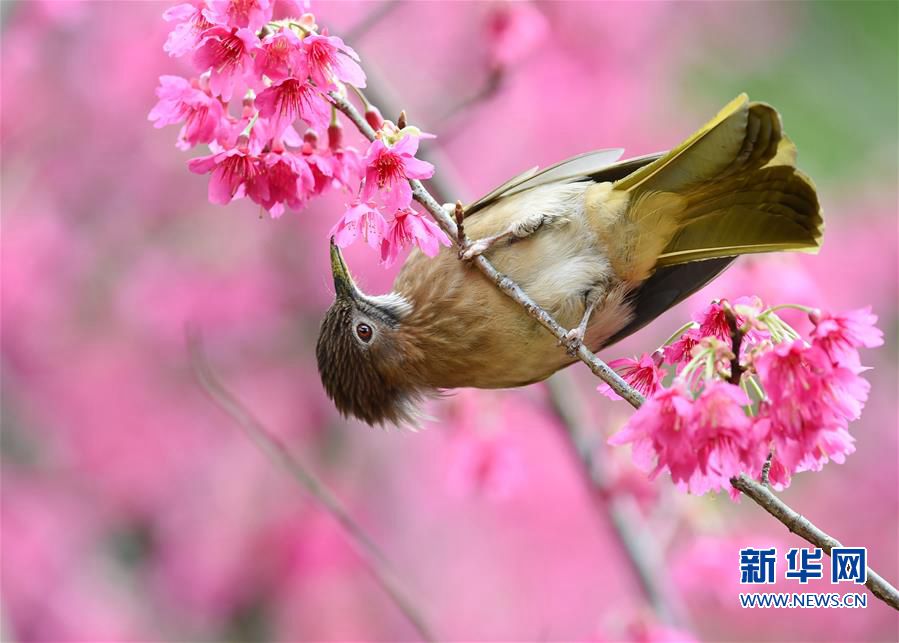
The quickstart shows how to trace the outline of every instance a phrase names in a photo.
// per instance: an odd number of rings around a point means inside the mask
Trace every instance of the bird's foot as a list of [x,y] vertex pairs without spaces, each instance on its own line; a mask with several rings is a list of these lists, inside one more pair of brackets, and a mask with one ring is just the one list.
[[464,261],[470,261],[486,252],[498,243],[510,237],[513,234],[510,230],[505,232],[482,238],[475,241],[470,241],[466,247],[460,251],[460,258]]
[[582,345],[585,334],[585,328],[579,326],[576,328],[572,329],[567,332],[565,338],[559,341],[559,345],[564,345],[566,348],[566,352],[572,357],[576,355],[581,345]]
[[460,258],[464,261],[470,261],[486,252],[493,244],[493,240],[490,238],[486,238],[475,241],[469,243],[464,249],[460,250]]

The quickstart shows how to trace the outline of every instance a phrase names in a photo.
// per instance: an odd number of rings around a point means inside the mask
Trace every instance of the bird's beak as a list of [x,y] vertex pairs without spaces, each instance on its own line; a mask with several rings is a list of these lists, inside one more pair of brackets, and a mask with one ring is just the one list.
[[339,248],[332,237],[330,244],[330,253],[332,274],[334,280],[335,292],[338,299],[349,299],[354,298],[358,290],[343,259],[342,255]]

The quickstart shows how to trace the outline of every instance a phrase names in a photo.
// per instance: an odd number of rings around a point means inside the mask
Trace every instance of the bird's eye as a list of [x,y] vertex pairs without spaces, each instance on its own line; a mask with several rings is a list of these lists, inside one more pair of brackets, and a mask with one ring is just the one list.
[[373,335],[372,329],[369,325],[364,323],[361,323],[356,326],[356,334],[363,342],[368,343],[371,339]]

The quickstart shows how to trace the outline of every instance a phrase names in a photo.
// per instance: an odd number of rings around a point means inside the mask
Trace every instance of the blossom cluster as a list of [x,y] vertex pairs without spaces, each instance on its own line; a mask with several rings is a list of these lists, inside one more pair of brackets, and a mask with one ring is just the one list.
[[[667,470],[678,487],[697,495],[712,490],[732,490],[729,480],[742,472],[760,479],[767,460],[769,482],[778,489],[788,485],[794,473],[819,469],[829,460],[840,462],[855,449],[847,424],[859,418],[870,387],[864,378],[858,348],[880,346],[884,339],[869,308],[836,314],[799,307],[808,314],[812,329],[805,339],[776,314],[781,307],[765,308],[759,298],[741,298],[732,302],[713,302],[655,353],[611,362],[626,381],[648,398],[610,442],[614,445],[632,443],[634,462],[654,477]],[[610,397],[617,397],[606,384],[599,390]],[[666,386],[669,369],[675,374]]]
[[181,123],[177,146],[184,151],[205,143],[211,152],[188,161],[190,172],[209,175],[208,199],[221,206],[246,196],[277,218],[287,209],[301,210],[311,198],[331,190],[342,190],[351,202],[331,233],[342,247],[361,237],[380,252],[384,264],[394,263],[401,249],[414,243],[431,256],[450,241],[443,232],[411,207],[412,195],[408,180],[432,177],[434,166],[415,158],[421,132],[415,127],[398,128],[367,104],[366,116],[377,135],[364,153],[344,143],[343,131],[332,95],[345,95],[348,87],[357,92],[367,84],[357,53],[338,37],[317,26],[313,15],[292,7],[297,16],[274,20],[274,0],[192,0],[168,9],[162,17],[175,24],[163,48],[170,56],[189,58],[196,75],[190,78],[172,75],[161,76],[156,93],[159,100],[148,116],[157,128]]

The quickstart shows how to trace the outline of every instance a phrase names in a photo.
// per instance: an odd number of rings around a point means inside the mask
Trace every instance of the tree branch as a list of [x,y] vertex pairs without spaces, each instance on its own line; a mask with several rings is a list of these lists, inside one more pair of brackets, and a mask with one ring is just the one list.
[[333,493],[295,458],[281,441],[270,432],[220,381],[207,360],[199,333],[188,328],[187,335],[188,352],[197,381],[210,400],[235,421],[266,456],[290,473],[318,504],[335,519],[378,584],[407,619],[421,638],[429,642],[436,640],[420,610],[402,586],[384,554],[360,525],[352,518]]
[[[821,549],[830,557],[832,548],[841,546],[840,542],[827,534],[787,505],[770,490],[744,474],[741,474],[731,480],[731,484],[743,493],[779,521],[786,526],[788,530]],[[865,584],[874,595],[895,609],[899,610],[899,591],[868,566],[867,571],[867,580]]]
[[[830,547],[823,544],[837,542],[791,509],[763,485],[742,474],[731,480],[732,485],[741,491],[788,527],[793,532],[830,554]],[[522,307],[525,312],[552,333],[560,342],[566,338],[568,332],[546,311],[530,298],[515,281],[498,271],[486,257],[478,256],[471,262],[501,291]],[[581,343],[576,352],[578,359],[587,365],[593,373],[609,385],[611,389],[635,408],[639,408],[644,401],[643,396],[629,385],[600,359]],[[413,198],[427,210],[446,234],[462,249],[470,243],[464,234],[460,234],[450,213],[440,206],[420,181],[410,180]],[[332,91],[329,95],[337,108],[371,141],[375,139],[375,133],[355,107],[344,96]],[[899,610],[899,591],[868,567],[868,586],[876,597]],[[592,466],[591,458],[574,445],[589,472]],[[738,342],[736,353],[738,363],[739,347]]]

